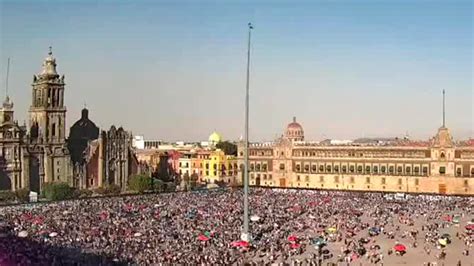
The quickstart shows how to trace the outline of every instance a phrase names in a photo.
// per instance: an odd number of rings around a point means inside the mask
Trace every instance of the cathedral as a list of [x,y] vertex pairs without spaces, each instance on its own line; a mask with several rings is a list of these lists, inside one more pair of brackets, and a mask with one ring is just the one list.
[[114,183],[125,190],[127,186],[129,176],[138,173],[140,168],[131,145],[131,135],[120,127],[117,131],[113,125],[108,132],[103,131],[99,134],[99,128],[88,118],[88,110],[84,108],[80,119],[71,128],[67,139],[66,134],[66,108],[64,103],[65,81],[65,75],[58,75],[56,61],[50,48],[48,55],[44,60],[40,74],[33,75],[31,105],[29,109],[28,125],[19,125],[14,116],[13,103],[7,94],[0,109],[0,190],[16,190],[25,188],[31,191],[40,192],[44,183],[63,182],[78,188],[92,188]]

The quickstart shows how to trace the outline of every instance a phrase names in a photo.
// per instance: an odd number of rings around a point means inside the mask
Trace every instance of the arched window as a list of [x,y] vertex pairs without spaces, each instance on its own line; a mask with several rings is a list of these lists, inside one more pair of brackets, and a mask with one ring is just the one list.
[[317,166],[318,165],[314,164],[312,166],[312,172],[316,172],[317,170]]
[[443,159],[445,159],[445,153],[443,152],[441,152],[440,158]]
[[324,172],[324,167],[325,166],[321,165],[319,167],[319,172]]
[[308,164],[304,166],[304,168],[305,172],[309,172],[310,167]]
[[298,163],[295,167],[296,171],[299,172],[300,172],[301,168],[301,167]]
[[368,164],[365,168],[365,172],[368,173],[370,173],[370,167]]
[[329,172],[331,172],[331,166],[329,165],[326,166],[326,171]]

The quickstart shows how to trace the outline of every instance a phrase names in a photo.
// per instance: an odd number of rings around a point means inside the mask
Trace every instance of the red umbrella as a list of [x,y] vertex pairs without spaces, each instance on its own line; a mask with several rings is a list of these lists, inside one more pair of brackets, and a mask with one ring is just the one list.
[[249,242],[241,240],[240,241],[236,241],[232,243],[232,246],[235,247],[247,247],[249,246]]
[[405,246],[402,244],[398,244],[394,246],[394,250],[398,252],[406,252],[406,246]]
[[468,226],[467,224],[465,228],[468,230],[474,230],[474,224],[468,224]]
[[198,236],[198,240],[203,241],[207,241],[210,239],[206,236],[201,234],[201,235]]
[[295,235],[291,235],[288,237],[288,241],[292,242],[296,242],[298,239]]
[[292,243],[291,246],[291,248],[296,249],[298,249],[301,245],[297,243]]
[[441,219],[444,221],[451,222],[452,220],[452,216],[448,215],[446,215]]

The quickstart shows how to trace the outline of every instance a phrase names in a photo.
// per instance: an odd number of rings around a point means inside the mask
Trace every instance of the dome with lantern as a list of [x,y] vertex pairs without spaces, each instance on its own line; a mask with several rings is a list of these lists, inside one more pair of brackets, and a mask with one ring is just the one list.
[[289,124],[288,125],[286,129],[285,136],[288,139],[292,141],[303,141],[304,139],[304,131],[302,126],[296,121],[296,117],[293,117],[293,121]]
[[208,140],[210,145],[214,146],[222,141],[222,136],[218,133],[215,131],[210,135]]

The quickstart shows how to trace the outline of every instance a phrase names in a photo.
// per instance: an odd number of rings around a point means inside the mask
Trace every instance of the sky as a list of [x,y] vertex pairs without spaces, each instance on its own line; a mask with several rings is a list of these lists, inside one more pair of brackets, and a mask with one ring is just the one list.
[[26,121],[31,100],[31,86],[33,75],[39,73],[50,45],[57,60],[58,72],[66,77],[65,103],[67,107],[67,127],[80,118],[80,110],[86,105],[90,112],[90,118],[103,130],[114,124],[148,139],[197,141],[206,139],[212,131],[220,132],[224,139],[237,140],[244,132],[244,108],[247,55],[248,22],[253,22],[250,79],[250,141],[272,140],[281,134],[294,115],[302,125],[308,140],[403,136],[407,134],[413,139],[427,139],[433,136],[442,123],[442,89],[446,90],[446,120],[453,136],[458,139],[474,138],[473,39],[473,2],[468,0],[432,1],[425,0],[369,1],[234,1],[179,1],[18,1],[0,0],[0,87],[4,92],[7,57],[11,58],[9,93],[15,104],[15,117],[21,122]]

